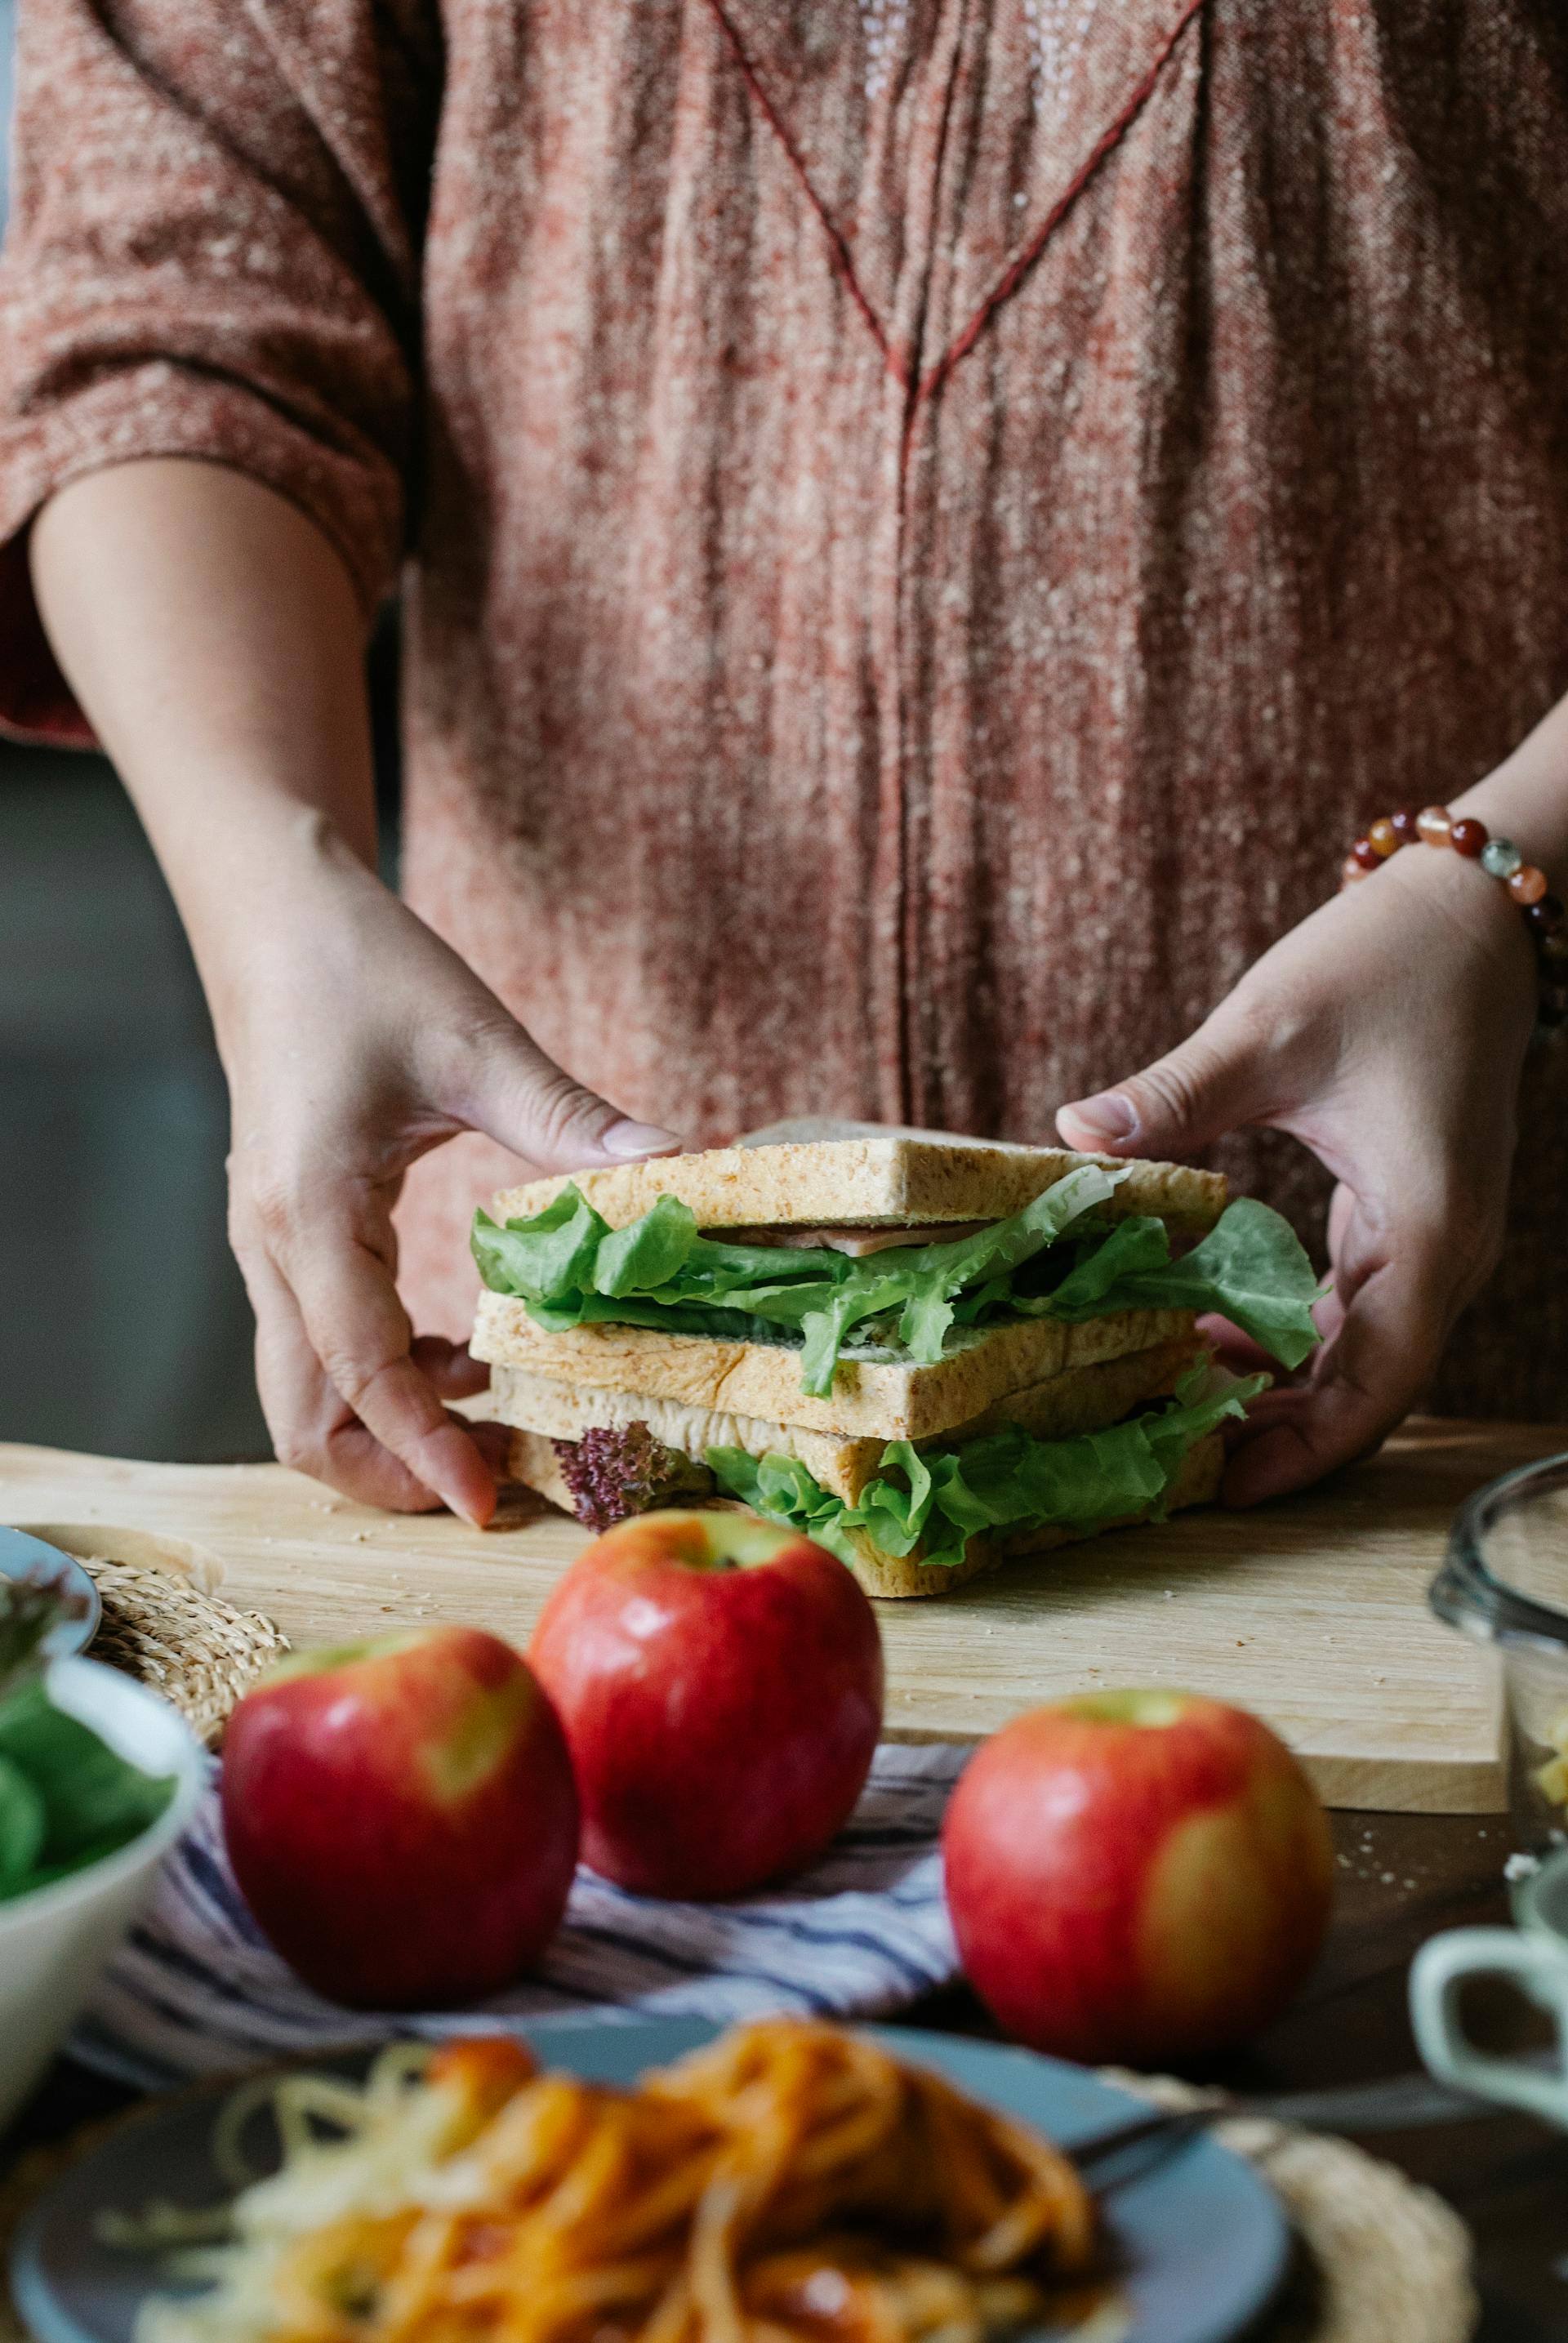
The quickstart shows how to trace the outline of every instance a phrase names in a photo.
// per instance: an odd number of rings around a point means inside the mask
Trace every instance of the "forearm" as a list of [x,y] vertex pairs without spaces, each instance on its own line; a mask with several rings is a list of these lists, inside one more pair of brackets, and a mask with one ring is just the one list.
[[360,612],[346,567],[315,526],[276,493],[218,465],[172,459],[134,463],[93,474],[62,490],[42,510],[32,533],[32,566],[40,608],[59,662],[143,816],[183,916],[222,1032],[254,961],[305,909],[311,892],[355,858],[375,868],[375,810]]

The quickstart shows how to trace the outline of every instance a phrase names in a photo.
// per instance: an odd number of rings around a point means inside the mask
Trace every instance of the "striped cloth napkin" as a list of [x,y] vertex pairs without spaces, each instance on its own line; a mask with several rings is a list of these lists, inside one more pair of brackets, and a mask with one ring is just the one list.
[[83,2063],[139,2087],[156,2089],[344,2044],[409,2033],[434,2036],[545,2016],[621,2017],[684,2015],[723,2022],[780,2011],[839,2016],[887,2014],[949,1981],[959,1967],[942,1896],[938,1833],[949,1793],[969,1752],[954,1745],[882,1745],[854,1816],[819,1865],[769,1894],[723,1905],[654,1901],[630,1895],[580,1869],[562,1926],[539,1975],[506,1994],[457,2013],[380,2016],[343,2010],[307,1989],[266,1945],[244,1905],[225,1856],[215,1785],[165,1869],[151,1909],[109,1967],[68,2047]]

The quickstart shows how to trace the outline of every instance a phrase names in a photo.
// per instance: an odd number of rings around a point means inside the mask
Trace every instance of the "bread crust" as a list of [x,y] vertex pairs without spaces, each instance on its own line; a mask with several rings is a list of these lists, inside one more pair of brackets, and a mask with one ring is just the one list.
[[1194,1314],[1172,1311],[1111,1313],[1072,1327],[1050,1319],[1022,1319],[979,1331],[932,1365],[849,1356],[840,1359],[830,1394],[818,1398],[800,1389],[801,1351],[785,1344],[727,1342],[611,1323],[594,1323],[552,1333],[535,1325],[523,1301],[486,1292],[481,1297],[470,1348],[491,1366],[515,1366],[568,1383],[647,1394],[711,1411],[847,1437],[923,1440],[968,1423],[1010,1396],[1069,1371],[1194,1334]]
[[[493,1371],[490,1398],[492,1416],[532,1443],[517,1453],[528,1465],[514,1474],[571,1511],[551,1445],[555,1440],[577,1441],[590,1428],[618,1428],[643,1422],[660,1443],[700,1463],[710,1447],[738,1447],[755,1456],[779,1452],[798,1459],[821,1487],[853,1505],[878,1472],[887,1443],[879,1437],[843,1438],[743,1415],[721,1413],[654,1395],[578,1386],[502,1365]],[[1062,1438],[1112,1423],[1139,1406],[1169,1394],[1204,1350],[1195,1338],[1188,1336],[1074,1369],[1016,1393],[938,1439],[941,1446],[983,1435],[1008,1423],[1017,1423],[1038,1438]],[[538,1477],[548,1468],[552,1486]]]
[[508,1470],[508,1479],[532,1488],[561,1511],[576,1518],[576,1502],[563,1473],[552,1437],[548,1433],[514,1428],[510,1435]]
[[1091,1156],[1060,1149],[1029,1149],[887,1136],[722,1149],[590,1170],[537,1181],[501,1192],[492,1204],[497,1220],[531,1217],[550,1203],[571,1180],[612,1228],[628,1225],[667,1192],[689,1204],[704,1228],[920,1225],[997,1219],[1015,1213],[1070,1171],[1089,1162],[1128,1172],[1106,1210],[1113,1217],[1152,1212],[1181,1230],[1198,1232],[1212,1227],[1228,1198],[1222,1176],[1184,1166]]

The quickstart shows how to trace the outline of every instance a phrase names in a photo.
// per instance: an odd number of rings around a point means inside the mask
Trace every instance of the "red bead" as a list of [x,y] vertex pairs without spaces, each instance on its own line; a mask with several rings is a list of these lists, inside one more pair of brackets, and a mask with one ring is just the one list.
[[1399,844],[1404,846],[1416,842],[1421,835],[1418,826],[1419,816],[1416,809],[1407,806],[1395,810],[1389,817],[1390,825]]
[[1417,827],[1420,837],[1427,843],[1442,845],[1449,842],[1452,825],[1452,819],[1446,808],[1440,805],[1431,805],[1422,809],[1417,818]]
[[1382,858],[1368,838],[1363,837],[1355,841],[1352,850],[1352,856],[1364,872],[1377,869]]
[[1385,817],[1374,821],[1370,827],[1366,836],[1379,858],[1387,858],[1396,850],[1400,843],[1391,820]]
[[1367,870],[1352,854],[1346,857],[1342,865],[1342,886],[1361,882],[1370,874]]
[[1564,904],[1553,893],[1547,893],[1527,907],[1525,915],[1532,927],[1541,934],[1553,935],[1563,926],[1565,915]]
[[1452,822],[1450,832],[1450,842],[1458,852],[1468,859],[1478,859],[1489,840],[1489,832],[1485,824],[1471,818],[1464,818]]

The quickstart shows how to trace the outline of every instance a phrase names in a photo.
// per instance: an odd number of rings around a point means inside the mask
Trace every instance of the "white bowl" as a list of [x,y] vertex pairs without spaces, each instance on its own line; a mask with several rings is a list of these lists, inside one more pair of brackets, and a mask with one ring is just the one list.
[[53,1704],[90,1728],[120,1756],[156,1777],[175,1776],[175,1790],[165,1812],[135,1840],[80,1872],[10,1902],[0,1903],[0,2127],[19,2108],[86,2000],[104,1966],[126,1934],[150,1895],[161,1860],[187,1823],[205,1785],[206,1762],[201,1748],[178,1712],[130,1677],[90,1660],[75,1657],[54,1662],[45,1675]]

